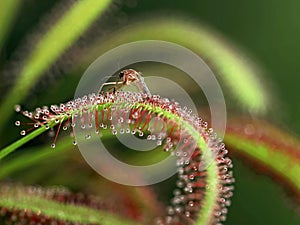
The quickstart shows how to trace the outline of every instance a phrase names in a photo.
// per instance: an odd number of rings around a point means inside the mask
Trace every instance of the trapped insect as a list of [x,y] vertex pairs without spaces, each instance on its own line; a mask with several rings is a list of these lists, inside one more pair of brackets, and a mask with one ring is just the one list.
[[118,87],[114,87],[114,90],[118,89],[126,85],[128,86],[132,84],[133,85],[142,93],[147,95],[150,96],[151,94],[147,86],[144,81],[144,79],[141,73],[133,69],[127,69],[122,71],[118,74],[119,78],[120,81],[111,82],[107,82],[101,85],[100,89],[99,89],[98,93],[100,93],[103,87],[109,85],[115,85]]

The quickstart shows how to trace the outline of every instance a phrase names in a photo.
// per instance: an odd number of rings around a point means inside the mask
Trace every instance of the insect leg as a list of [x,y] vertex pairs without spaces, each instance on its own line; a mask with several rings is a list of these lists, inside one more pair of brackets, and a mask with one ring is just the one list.
[[121,82],[107,82],[102,84],[97,94],[99,94],[104,86],[110,85],[114,85],[123,84],[123,82],[119,81]]

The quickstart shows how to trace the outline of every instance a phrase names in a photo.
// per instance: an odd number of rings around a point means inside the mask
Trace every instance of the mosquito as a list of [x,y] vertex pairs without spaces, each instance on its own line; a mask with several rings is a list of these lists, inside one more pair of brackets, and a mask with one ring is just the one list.
[[109,85],[116,85],[114,86],[120,85],[116,88],[115,86],[114,89],[114,90],[118,89],[126,85],[128,86],[130,85],[134,85],[140,92],[149,96],[151,96],[151,94],[146,84],[145,84],[143,76],[138,72],[133,69],[127,69],[122,71],[118,74],[119,78],[120,81],[111,82],[107,82],[101,85],[100,89],[99,89],[98,93],[100,93],[103,87]]

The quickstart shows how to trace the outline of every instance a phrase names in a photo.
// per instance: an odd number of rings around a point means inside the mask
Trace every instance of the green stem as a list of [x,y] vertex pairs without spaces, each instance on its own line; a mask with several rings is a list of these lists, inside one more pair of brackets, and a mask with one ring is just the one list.
[[38,136],[47,130],[46,129],[44,126],[41,127],[28,134],[22,138],[17,141],[6,147],[0,151],[0,160],[20,147],[25,144],[29,141]]

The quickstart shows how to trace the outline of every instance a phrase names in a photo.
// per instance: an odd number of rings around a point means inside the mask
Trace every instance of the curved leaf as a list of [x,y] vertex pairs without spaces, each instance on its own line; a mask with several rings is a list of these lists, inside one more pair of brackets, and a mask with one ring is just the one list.
[[228,124],[228,127],[225,138],[225,143],[232,149],[231,153],[244,159],[247,159],[247,162],[255,165],[254,168],[273,177],[286,187],[288,191],[292,193],[297,201],[300,201],[300,145],[299,140],[286,132],[283,131],[277,127],[261,120],[255,119],[236,118],[231,120]]

